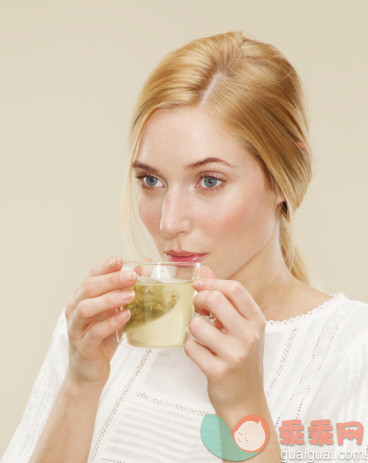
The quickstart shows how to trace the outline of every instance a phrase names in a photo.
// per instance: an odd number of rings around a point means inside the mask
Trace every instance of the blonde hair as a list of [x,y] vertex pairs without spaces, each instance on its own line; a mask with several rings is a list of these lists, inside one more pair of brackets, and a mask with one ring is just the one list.
[[130,160],[126,174],[123,198],[123,224],[126,248],[125,253],[130,253],[132,247],[138,251],[139,258],[147,257],[139,250],[141,244],[131,227],[132,219],[139,223],[139,219],[131,200],[131,165],[137,151],[142,131],[148,119],[156,109],[171,108],[183,105],[200,106],[259,159],[271,188],[282,191],[286,200],[282,205],[280,223],[280,244],[284,260],[291,273],[299,280],[310,284],[308,265],[296,245],[292,228],[294,215],[304,196],[312,176],[312,165],[308,121],[306,115],[305,95],[302,82],[294,68],[282,53],[274,46],[244,36],[241,31],[232,31],[227,33],[196,39],[166,55],[150,74],[139,95],[132,117],[129,136]]

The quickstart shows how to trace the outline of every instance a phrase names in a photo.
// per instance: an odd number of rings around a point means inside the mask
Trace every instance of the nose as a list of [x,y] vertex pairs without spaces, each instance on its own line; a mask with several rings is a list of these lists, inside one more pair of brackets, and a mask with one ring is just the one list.
[[189,233],[191,228],[191,221],[189,217],[190,211],[190,207],[186,198],[185,195],[177,191],[170,191],[168,189],[163,202],[162,207],[160,226],[160,231],[163,236],[167,238],[171,238],[181,233]]

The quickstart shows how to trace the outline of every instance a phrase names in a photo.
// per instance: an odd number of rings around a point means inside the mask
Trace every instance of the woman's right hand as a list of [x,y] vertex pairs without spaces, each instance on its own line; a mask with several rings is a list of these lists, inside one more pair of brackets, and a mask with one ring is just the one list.
[[123,261],[121,257],[113,257],[92,268],[87,276],[75,290],[71,299],[66,306],[66,313],[69,344],[69,365],[67,375],[75,384],[82,386],[101,388],[106,384],[110,374],[110,362],[117,348],[118,343],[114,334],[117,330],[124,330],[124,326],[130,318],[129,310],[125,310],[116,312],[116,308],[131,303],[135,295],[128,295],[131,291],[127,288],[135,284],[137,274],[133,271],[133,278],[129,278],[129,270],[120,271]]

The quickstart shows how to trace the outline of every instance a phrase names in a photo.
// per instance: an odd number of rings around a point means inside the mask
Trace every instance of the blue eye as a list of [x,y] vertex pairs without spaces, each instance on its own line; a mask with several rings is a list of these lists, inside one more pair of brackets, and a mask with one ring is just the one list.
[[[206,187],[199,187],[204,191],[216,191],[223,187],[225,183],[225,181],[213,175],[202,175],[199,180],[205,179],[205,183]],[[136,175],[136,178],[142,180],[140,184],[141,187],[148,190],[155,190],[161,187],[156,188],[158,180],[157,177],[151,175],[145,174],[140,175]],[[147,177],[147,182],[143,181]],[[220,185],[216,184],[221,181]]]
[[[200,178],[202,179],[200,180],[205,179],[205,185],[210,189],[215,189],[212,187],[216,187],[216,183],[217,183],[222,180],[212,176],[204,176]],[[207,183],[206,181],[207,179]]]
[[151,189],[155,189],[156,184],[155,181],[157,182],[159,180],[155,177],[150,175],[143,174],[145,175],[137,175],[136,178],[139,179],[143,179],[147,177],[148,181],[148,185],[143,182],[142,181],[141,185],[143,188]]
[[158,180],[158,179],[152,176],[146,176],[147,178],[147,182],[148,186],[152,187],[155,186]]

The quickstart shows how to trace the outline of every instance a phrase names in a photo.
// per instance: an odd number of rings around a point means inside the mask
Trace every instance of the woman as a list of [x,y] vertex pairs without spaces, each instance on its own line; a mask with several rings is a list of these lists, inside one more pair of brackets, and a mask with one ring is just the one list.
[[[94,267],[76,290],[60,316],[46,360],[37,379],[25,413],[2,461],[7,462],[173,462],[220,462],[202,442],[200,428],[205,414],[215,414],[226,422],[230,430],[244,417],[257,414],[268,422],[270,432],[267,444],[251,461],[268,462],[288,461],[287,451],[330,451],[329,461],[341,461],[338,451],[361,451],[362,458],[348,461],[368,461],[367,438],[357,445],[357,439],[344,439],[343,445],[338,444],[337,423],[357,421],[368,424],[368,304],[348,299],[344,293],[327,294],[314,288],[302,258],[293,241],[292,221],[311,180],[311,154],[301,81],[292,65],[274,46],[244,37],[241,32],[231,32],[193,41],[165,57],[153,71],[142,89],[132,118],[130,167],[125,198],[129,201],[131,172],[136,176],[138,212],[162,260],[177,260],[176,254],[188,251],[202,261],[202,285],[195,283],[194,307],[199,314],[212,314],[214,323],[196,316],[189,326],[191,337],[182,349],[137,349],[124,343],[117,349],[115,329],[122,333],[130,314],[115,314],[115,308],[134,300],[127,289],[137,277],[121,270],[123,259],[114,258]],[[318,425],[330,427],[312,436],[316,420],[331,420]],[[308,461],[305,452],[297,461]]]

